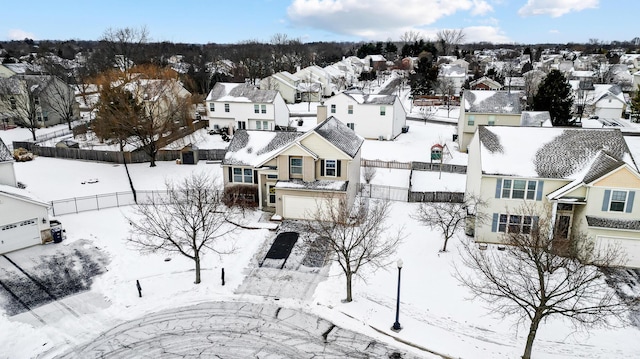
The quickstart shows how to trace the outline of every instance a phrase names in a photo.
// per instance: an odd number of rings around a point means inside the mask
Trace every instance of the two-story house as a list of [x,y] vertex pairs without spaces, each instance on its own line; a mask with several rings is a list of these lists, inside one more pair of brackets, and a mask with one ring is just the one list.
[[79,108],[74,98],[74,93],[72,88],[58,77],[50,75],[18,75],[5,78],[0,77],[0,117],[9,124],[22,124],[37,125],[42,128],[66,122],[66,118],[73,119],[79,118]]
[[329,116],[335,116],[361,136],[368,139],[373,139],[392,140],[401,134],[406,125],[406,112],[398,97],[393,95],[364,94],[361,90],[353,89],[338,94],[330,98],[325,101]]
[[281,71],[265,78],[260,81],[260,90],[277,90],[280,94],[286,103],[291,104],[299,102],[302,100],[302,93],[300,87],[301,80],[297,77],[287,71]]
[[228,128],[230,134],[237,130],[275,130],[277,126],[284,127],[289,125],[289,110],[280,93],[276,90],[261,90],[252,85],[244,83],[225,83],[217,82],[206,98],[206,114],[208,118],[210,129]]
[[[223,162],[224,184],[226,193],[242,193],[245,200],[252,200],[261,209],[274,212],[283,218],[294,219],[310,218],[319,207],[330,204],[337,205],[340,200],[346,200],[348,205],[353,205],[360,181],[360,153],[363,139],[345,125],[333,117],[329,117],[307,132],[253,131],[254,130],[237,131],[230,143]],[[326,118],[326,109],[319,105],[319,119]]]
[[[469,146],[466,193],[487,201],[487,207],[480,209],[489,220],[482,223],[476,223],[473,231],[477,242],[500,243],[505,233],[528,233],[540,218],[550,217],[549,224],[558,244],[567,244],[575,233],[586,234],[588,242],[595,244],[596,249],[606,245],[619,246],[624,254],[616,264],[640,268],[640,206],[634,204],[636,192],[640,191],[640,174],[622,134],[618,129],[578,129],[503,127],[480,126]],[[522,213],[524,208],[535,211]]]
[[461,99],[459,116],[457,129],[458,139],[458,147],[461,152],[466,152],[469,143],[479,125],[520,126],[521,120],[521,110],[519,94],[514,92],[502,91],[480,90],[465,90]]

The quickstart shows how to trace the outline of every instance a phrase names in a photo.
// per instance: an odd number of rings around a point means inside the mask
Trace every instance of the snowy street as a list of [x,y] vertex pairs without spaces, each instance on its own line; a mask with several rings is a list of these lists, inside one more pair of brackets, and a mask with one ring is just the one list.
[[187,357],[220,358],[390,358],[395,353],[407,359],[417,358],[401,350],[395,349],[364,335],[340,328],[330,322],[311,314],[270,304],[260,304],[237,302],[210,302],[186,307],[165,310],[134,320],[123,323],[85,344],[76,348],[56,358],[87,358],[91,357],[112,358],[118,357],[153,358],[182,358]]

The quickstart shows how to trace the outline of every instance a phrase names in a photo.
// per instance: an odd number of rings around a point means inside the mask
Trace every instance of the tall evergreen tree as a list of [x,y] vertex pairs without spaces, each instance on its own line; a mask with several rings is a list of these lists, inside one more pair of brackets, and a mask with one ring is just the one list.
[[571,88],[565,76],[558,70],[552,70],[541,83],[536,94],[533,99],[533,109],[536,111],[549,111],[553,126],[564,126],[569,125],[571,114],[571,108],[573,104],[573,98],[571,92]]
[[630,119],[634,122],[639,122],[640,120],[640,86],[639,84],[637,88],[635,94],[631,100],[631,112],[632,118]]

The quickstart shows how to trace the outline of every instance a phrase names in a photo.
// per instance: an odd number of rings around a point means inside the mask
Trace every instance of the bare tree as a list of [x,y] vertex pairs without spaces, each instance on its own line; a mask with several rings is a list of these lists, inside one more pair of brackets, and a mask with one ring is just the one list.
[[542,71],[533,70],[523,74],[524,82],[524,94],[526,99],[525,102],[525,109],[529,109],[533,107],[533,100],[545,75]]
[[487,206],[486,201],[473,197],[469,197],[461,203],[443,202],[425,202],[420,204],[416,213],[412,215],[412,218],[420,222],[431,229],[435,229],[442,233],[444,239],[443,246],[440,252],[446,252],[449,239],[453,237],[462,227],[466,225],[467,221],[472,220],[476,223],[487,221],[483,211],[477,211]]
[[128,219],[131,225],[131,235],[128,240],[144,252],[158,252],[177,253],[193,260],[195,265],[195,283],[199,284],[201,280],[201,261],[205,251],[211,251],[220,255],[230,253],[234,249],[230,240],[237,229],[238,218],[236,209],[226,207],[223,203],[223,192],[213,186],[214,180],[203,174],[194,174],[177,184],[166,182],[167,190],[166,195],[152,197],[144,203],[135,206],[135,215]]
[[120,68],[123,72],[128,73],[134,64],[134,59],[143,46],[149,39],[149,32],[145,25],[138,28],[133,28],[129,27],[121,28],[107,28],[99,41],[106,45],[107,55],[111,57],[108,61],[112,63],[114,67]]
[[39,94],[46,84],[40,81],[41,77],[26,77],[12,76],[14,77],[0,79],[0,116],[12,119],[15,124],[27,128],[30,132],[34,141],[36,140],[36,131],[42,124],[38,121],[42,119]]
[[447,117],[451,116],[450,115],[452,98],[455,94],[455,84],[450,78],[446,77],[439,77],[436,86],[437,91],[441,95],[443,100],[447,107]]
[[376,168],[374,167],[368,166],[363,168],[363,180],[364,178],[366,184],[370,184],[371,180],[372,181],[376,174]]
[[402,239],[402,229],[392,231],[386,223],[391,206],[389,201],[369,201],[360,197],[356,198],[355,203],[351,208],[345,199],[338,199],[327,197],[318,201],[316,210],[311,215],[311,221],[306,222],[306,230],[327,241],[328,246],[334,255],[334,259],[340,266],[346,278],[346,302],[352,302],[352,283],[353,277],[359,274],[359,270],[364,266],[382,267],[395,252]]
[[47,97],[48,107],[62,120],[67,123],[69,130],[72,130],[71,122],[78,117],[76,109],[77,103],[75,99],[74,92],[69,84],[60,79],[52,79],[48,87],[49,95]]
[[629,309],[627,301],[619,298],[605,282],[603,273],[598,267],[618,263],[621,253],[615,248],[596,248],[578,243],[591,243],[587,237],[576,232],[568,243],[553,235],[548,221],[539,216],[529,208],[525,208],[519,213],[524,213],[522,225],[511,223],[502,228],[506,232],[501,240],[507,245],[503,252],[490,249],[480,250],[469,242],[461,247],[463,262],[470,272],[456,268],[456,278],[477,297],[487,302],[493,311],[504,317],[515,315],[518,319],[517,325],[529,322],[528,336],[522,358],[530,359],[534,341],[541,322],[549,317],[564,317],[579,326],[613,326],[611,319],[626,321],[625,315]]
[[463,29],[444,29],[437,32],[436,37],[436,44],[439,48],[440,52],[444,55],[449,55],[455,47],[461,43],[464,40],[465,36]]
[[400,37],[400,41],[404,43],[405,45],[408,44],[412,44],[419,41],[419,40],[423,39],[422,35],[420,32],[412,30],[408,30],[403,33]]

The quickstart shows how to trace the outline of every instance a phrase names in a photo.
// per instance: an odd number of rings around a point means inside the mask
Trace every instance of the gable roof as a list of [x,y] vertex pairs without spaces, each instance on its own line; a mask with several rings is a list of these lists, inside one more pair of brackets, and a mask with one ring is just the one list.
[[218,82],[213,88],[208,95],[205,101],[232,102],[257,103],[272,103],[278,94],[278,90],[260,90],[252,85],[244,83],[226,83]]
[[14,161],[14,159],[10,151],[1,138],[0,139],[0,162],[5,162]]
[[369,104],[378,105],[391,105],[395,103],[397,97],[394,95],[367,94],[365,94],[362,90],[356,89],[351,89],[341,93],[349,97],[355,101],[359,104],[363,104],[365,105]]
[[551,119],[549,111],[523,111],[521,114],[521,126],[533,127],[537,127],[542,126],[546,122],[550,123]]
[[312,130],[346,154],[353,158],[357,153],[364,141],[364,138],[360,136],[340,121],[333,116],[331,116],[321,123]]
[[[478,130],[482,173],[490,175],[503,175],[534,178],[552,178],[574,180],[582,180],[587,177],[591,178],[619,164],[615,161],[620,161],[638,171],[623,136],[618,129],[577,129],[522,127],[479,126]],[[536,139],[535,143],[530,139]]]
[[41,206],[45,207],[49,207],[48,203],[41,200],[26,190],[19,188],[0,184],[0,195],[4,195],[10,197],[20,200],[25,201]]
[[251,166],[256,167],[267,161],[284,147],[292,143],[304,133],[297,132],[276,131],[237,130],[234,135],[229,144],[222,163],[227,165]]
[[486,113],[521,114],[521,110],[519,96],[517,92],[498,91],[486,90],[465,90],[463,95],[465,112]]

